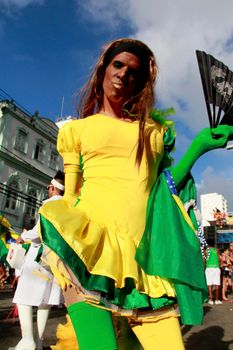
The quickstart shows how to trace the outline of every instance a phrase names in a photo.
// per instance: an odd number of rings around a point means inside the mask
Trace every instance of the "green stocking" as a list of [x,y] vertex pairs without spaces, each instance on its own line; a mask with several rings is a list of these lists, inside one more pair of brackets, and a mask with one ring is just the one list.
[[115,332],[113,324],[111,312],[101,309],[83,302],[79,302],[71,305],[67,309],[72,323],[75,331],[79,346],[79,350],[117,350],[118,348]]

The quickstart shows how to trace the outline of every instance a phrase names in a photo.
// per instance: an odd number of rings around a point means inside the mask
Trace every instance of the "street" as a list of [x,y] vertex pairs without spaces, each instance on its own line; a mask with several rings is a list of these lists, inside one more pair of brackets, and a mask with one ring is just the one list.
[[[186,350],[233,350],[233,303],[229,302],[225,302],[221,305],[213,305],[204,304],[204,310],[205,314],[204,321],[204,325],[192,327],[188,326],[182,326],[182,331]],[[13,293],[7,286],[4,290],[0,290],[0,350],[8,350],[8,347],[16,345],[20,337],[20,330],[18,318],[12,319],[11,317],[7,318],[13,307],[12,301]],[[50,345],[54,345],[56,342],[56,329],[58,324],[67,322],[65,316],[66,312],[64,308],[52,308],[49,319],[45,335],[44,350],[50,350]],[[34,311],[34,322],[36,319],[36,314]],[[66,350],[73,350],[71,349],[63,349]],[[175,349],[167,349],[170,350],[177,350]],[[232,295],[231,298],[233,302]]]

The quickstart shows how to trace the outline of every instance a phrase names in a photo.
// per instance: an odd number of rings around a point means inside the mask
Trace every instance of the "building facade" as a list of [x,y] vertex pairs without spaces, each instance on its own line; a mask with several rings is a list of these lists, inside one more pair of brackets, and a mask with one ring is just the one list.
[[227,208],[227,202],[225,198],[221,195],[216,193],[211,193],[202,195],[201,196],[200,200],[201,204],[201,210],[203,226],[203,230],[206,238],[209,239],[213,239],[215,243],[219,248],[224,249],[228,248],[229,243],[233,241],[233,226],[232,213],[228,213]]
[[57,125],[52,121],[48,119],[39,117],[37,113],[31,115],[18,106],[12,101],[4,100],[0,102],[0,210],[7,218],[11,222],[12,226],[16,231],[21,232],[23,228],[30,229],[35,223],[38,209],[42,202],[47,196],[47,186],[51,179],[57,171],[63,169],[62,160],[57,151],[56,144],[58,129]]
[[204,194],[200,196],[201,213],[202,217],[202,225],[205,226],[210,226],[212,222],[216,222],[216,211],[220,212],[226,215],[227,217],[227,202],[225,198],[221,195],[216,193],[207,193],[209,194]]

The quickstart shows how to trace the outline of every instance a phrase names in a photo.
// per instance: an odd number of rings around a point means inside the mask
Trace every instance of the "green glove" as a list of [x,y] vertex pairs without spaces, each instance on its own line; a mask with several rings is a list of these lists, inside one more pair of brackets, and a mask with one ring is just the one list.
[[233,126],[224,125],[220,125],[213,129],[207,128],[203,129],[194,139],[187,151],[183,157],[176,166],[171,169],[171,174],[176,185],[178,188],[181,184],[190,171],[195,162],[200,156],[209,151],[215,149],[220,148],[224,148],[229,140],[233,140]]

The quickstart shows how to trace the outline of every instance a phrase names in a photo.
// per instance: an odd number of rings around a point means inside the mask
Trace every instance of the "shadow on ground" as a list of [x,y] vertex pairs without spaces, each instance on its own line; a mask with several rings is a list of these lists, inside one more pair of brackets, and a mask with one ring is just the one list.
[[[212,326],[205,329],[192,334],[186,339],[185,346],[186,350],[195,350],[199,349],[200,350],[204,349],[219,350],[229,350],[229,346],[233,343],[233,339],[230,341],[225,341],[223,340],[224,336],[224,330],[222,327],[218,326]],[[209,344],[214,344],[214,349],[211,345]]]

